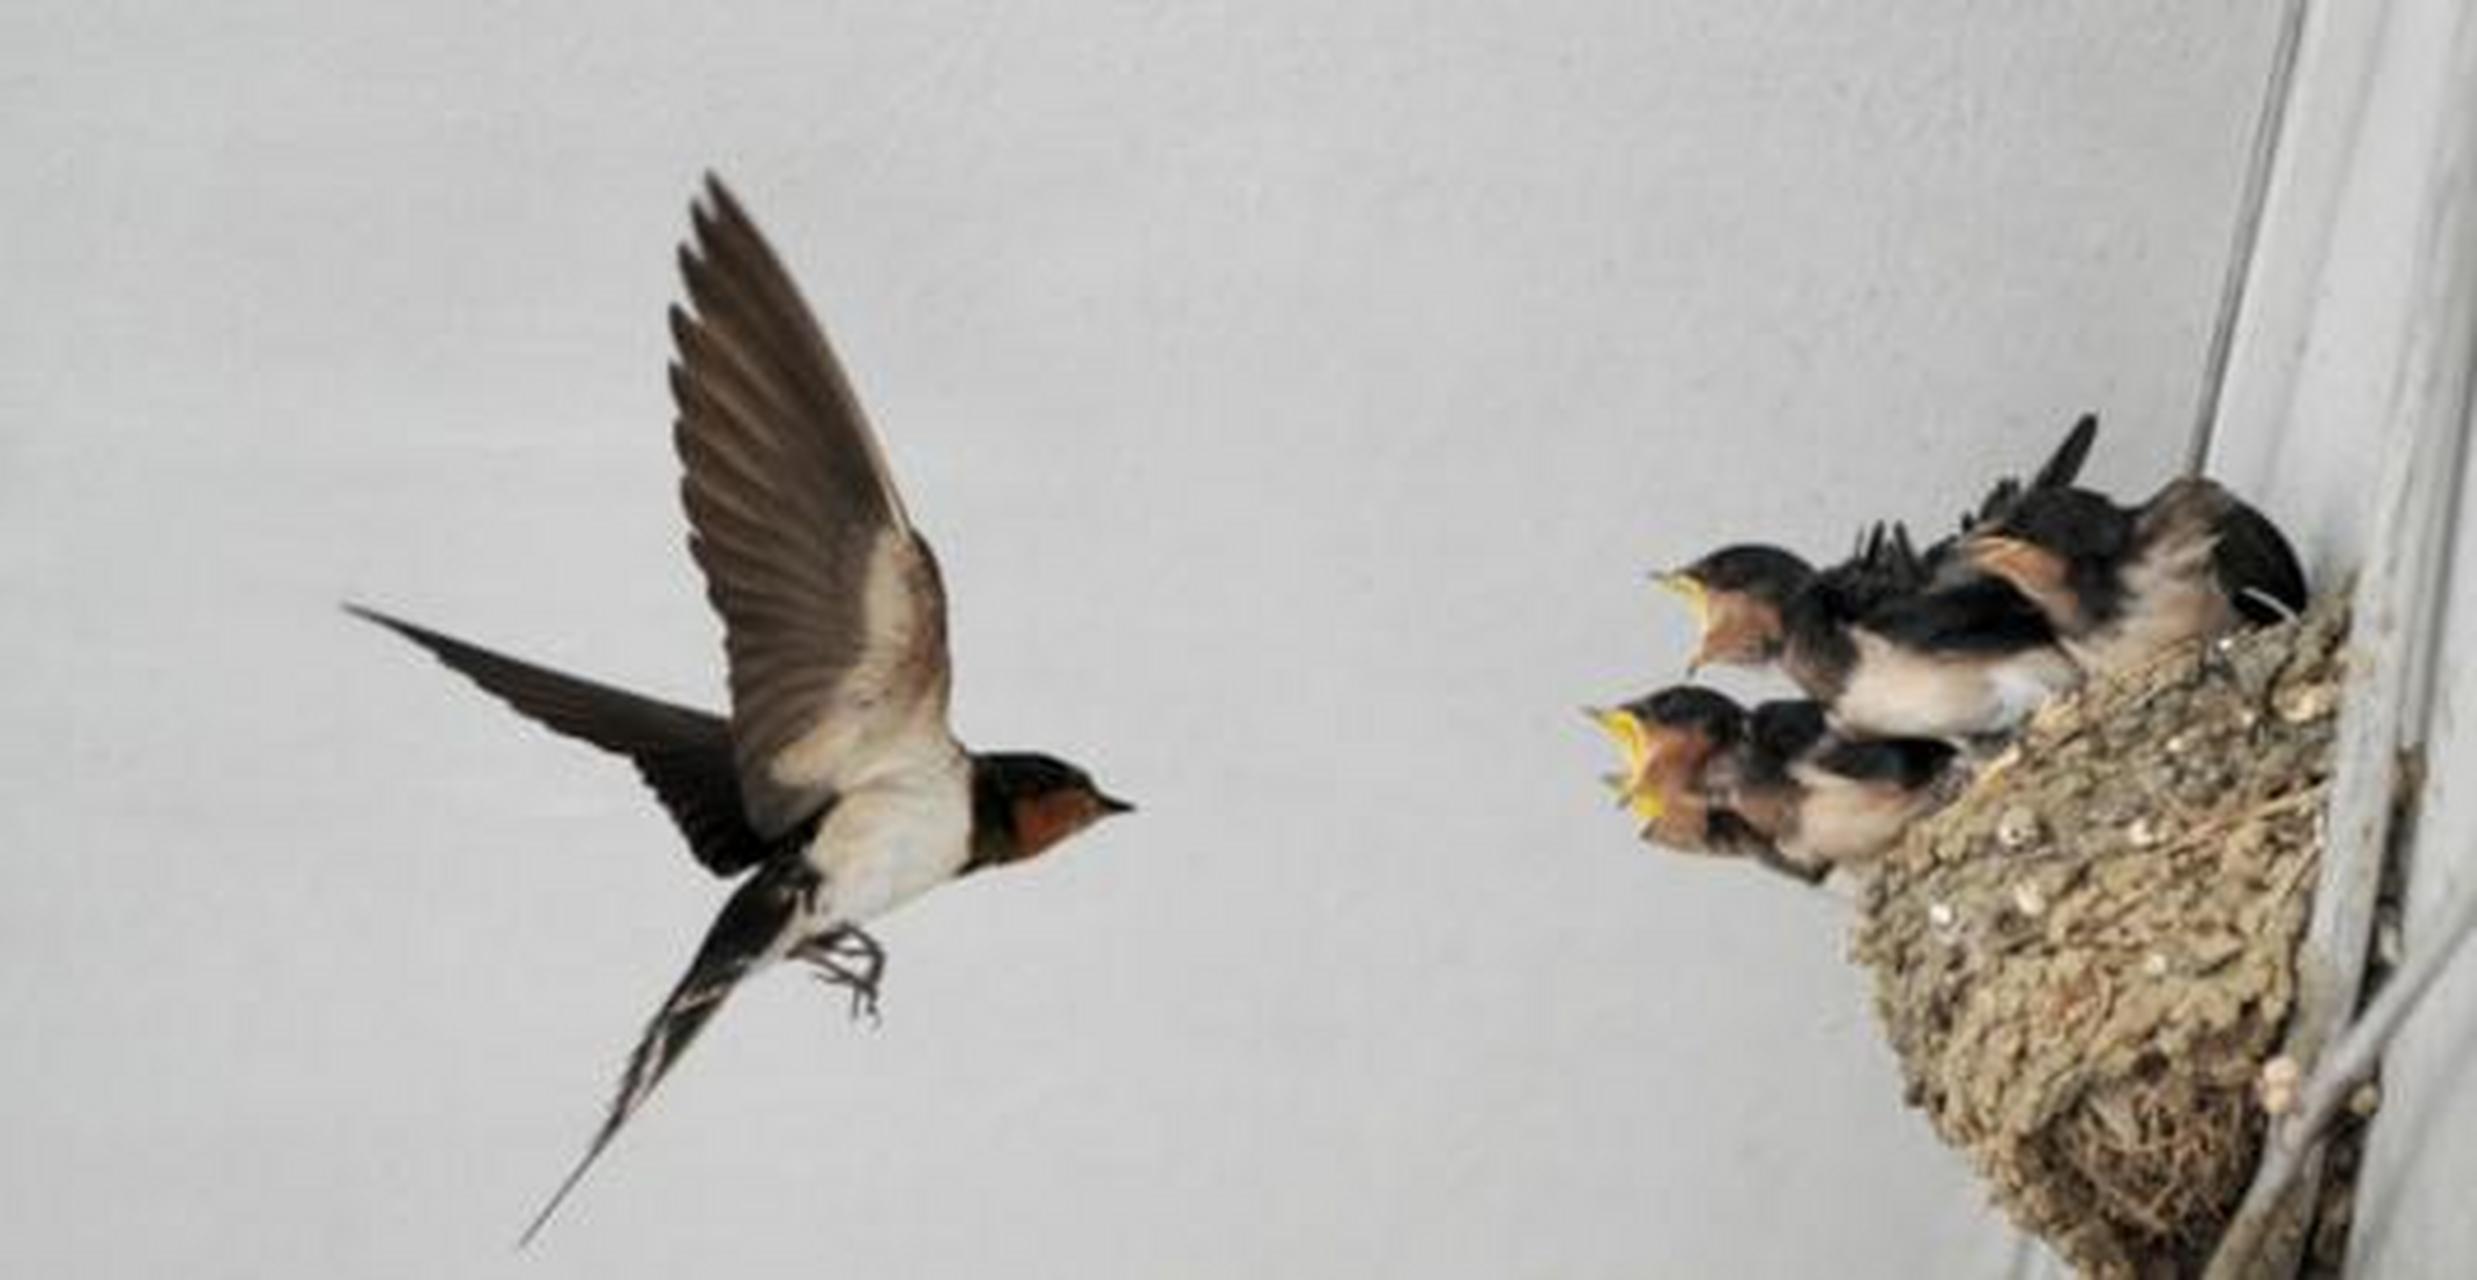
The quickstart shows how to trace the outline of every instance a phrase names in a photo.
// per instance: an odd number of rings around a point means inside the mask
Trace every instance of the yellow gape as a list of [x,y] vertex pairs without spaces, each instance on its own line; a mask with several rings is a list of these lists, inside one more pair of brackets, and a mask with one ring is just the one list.
[[1671,571],[1657,574],[1653,580],[1660,586],[1681,597],[1691,612],[1699,630],[1708,630],[1711,619],[1710,601],[1704,584],[1692,575],[1682,571]]
[[1655,575],[1654,580],[1658,585],[1680,597],[1689,609],[1697,630],[1698,645],[1686,664],[1686,672],[1691,676],[1700,670],[1711,658],[1711,651],[1715,641],[1713,607],[1707,588],[1698,578],[1684,571],[1670,571]]
[[1613,741],[1623,757],[1623,770],[1604,779],[1618,794],[1618,803],[1629,810],[1645,825],[1659,820],[1665,813],[1665,800],[1653,777],[1654,767],[1664,753],[1655,749],[1647,729],[1633,713],[1620,709],[1587,709],[1587,714]]

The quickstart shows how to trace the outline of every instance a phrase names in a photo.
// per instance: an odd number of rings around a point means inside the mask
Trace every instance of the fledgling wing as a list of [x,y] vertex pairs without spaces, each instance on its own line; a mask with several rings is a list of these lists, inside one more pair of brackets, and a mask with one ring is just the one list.
[[1930,589],[1891,600],[1860,620],[1866,628],[1905,648],[1928,654],[2000,654],[2013,653],[2054,643],[2054,630],[2043,614],[2008,583],[1983,574],[1973,574]]
[[1821,702],[1805,699],[1778,699],[1759,704],[1749,715],[1747,738],[1760,758],[1783,766],[1805,754],[1829,733],[1826,710]]
[[1817,573],[1800,594],[1809,598],[1800,604],[1800,609],[1819,609],[1836,622],[1856,621],[1886,603],[1916,591],[1925,585],[1925,572],[1903,526],[1879,521],[1861,530],[1850,557]]
[[2224,486],[2207,478],[2187,476],[2172,480],[2137,511],[2134,538],[2138,546],[2191,548],[2194,554],[2184,572],[2201,572],[2200,554],[2206,552],[2214,585],[2245,620],[2258,625],[2275,622],[2304,610],[2308,592],[2302,568],[2289,543],[2274,524]]
[[530,1244],[631,1116],[637,1111],[742,979],[783,953],[806,900],[817,884],[815,873],[797,858],[785,858],[768,864],[738,888],[720,911],[690,966],[647,1027],[630,1058],[607,1116],[588,1148],[520,1238],[519,1249]]
[[774,254],[729,192],[709,177],[705,206],[693,210],[694,243],[681,250],[680,263],[694,311],[672,310],[677,449],[684,465],[683,500],[692,528],[691,547],[725,627],[732,700],[731,726],[747,817],[762,835],[777,836],[811,816],[867,766],[917,738],[944,737],[949,674],[943,591],[933,554],[913,530],[887,469],[883,452],[819,326]]
[[2261,512],[2231,495],[2228,507],[2219,520],[2213,560],[2220,586],[2240,615],[2256,625],[2269,625],[2302,612],[2308,605],[2308,585],[2296,553],[2279,529]]
[[2050,457],[2033,476],[2028,486],[2033,489],[2048,489],[2068,487],[2075,483],[2093,445],[2098,425],[2096,413],[2085,413],[2075,423]]
[[1956,748],[1942,740],[1911,738],[1841,738],[1816,753],[1814,764],[1827,772],[1859,782],[1890,786],[1903,793],[1918,791],[1939,779],[1958,754]]
[[1973,512],[1965,514],[1962,525],[1963,534],[1999,521],[2024,493],[2069,487],[2076,481],[2094,443],[2098,422],[2095,413],[2085,413],[2077,420],[2047,459],[2026,483],[2010,476],[2000,479]]
[[1965,538],[2000,524],[2027,494],[2070,487],[2076,481],[2094,443],[2099,419],[2094,413],[2085,413],[2077,420],[2040,468],[2025,482],[2011,475],[2000,478],[1974,508],[1961,512],[1956,532],[1935,540],[1917,557],[1927,574],[1947,583],[1971,572],[1965,562],[1956,554]]
[[404,637],[515,710],[550,729],[629,758],[688,840],[695,859],[717,875],[734,875],[770,855],[772,846],[751,829],[743,813],[728,724],[720,717],[537,666],[372,609],[348,604],[347,611]]

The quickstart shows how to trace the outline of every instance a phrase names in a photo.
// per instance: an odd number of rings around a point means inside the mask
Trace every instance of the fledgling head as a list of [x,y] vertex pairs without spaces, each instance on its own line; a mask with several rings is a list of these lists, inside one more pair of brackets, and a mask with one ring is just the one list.
[[1652,835],[1666,824],[1682,821],[1699,829],[1701,804],[1696,784],[1701,769],[1716,754],[1734,744],[1742,732],[1745,712],[1737,703],[1715,690],[1680,684],[1612,708],[1586,708],[1586,713],[1621,751],[1622,770],[1608,779],[1619,800]]
[[1105,817],[1133,811],[1134,806],[1101,791],[1084,769],[1041,753],[1001,752],[976,755],[974,760],[975,836],[988,861],[1011,862],[1036,856]]
[[1683,598],[1695,615],[1701,638],[1687,668],[1689,675],[1708,664],[1759,666],[1777,659],[1783,644],[1782,606],[1814,576],[1809,563],[1780,547],[1761,544],[1740,544],[1721,548],[1677,570],[1656,574],[1655,581]]
[[2099,493],[2072,487],[2026,490],[1998,520],[1967,538],[1963,551],[1972,567],[2008,582],[2063,631],[2074,633],[2092,624],[2092,607],[2109,595],[2107,579],[2132,549],[2137,518]]

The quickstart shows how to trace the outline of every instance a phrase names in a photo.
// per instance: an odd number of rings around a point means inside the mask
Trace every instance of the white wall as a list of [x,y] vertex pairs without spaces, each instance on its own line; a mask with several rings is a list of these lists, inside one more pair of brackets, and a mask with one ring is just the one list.
[[[2385,557],[2382,474],[2422,430],[2468,437],[2477,367],[2477,177],[2477,130],[2468,112],[2477,87],[2477,17],[2462,0],[2386,0],[2381,5],[2313,5],[2291,115],[2290,141],[2269,200],[2263,253],[2231,372],[2227,415],[2213,453],[2213,470],[2270,497],[2320,565],[2354,567]],[[2351,1241],[2351,1273],[2383,1280],[2465,1277],[2477,1258],[2477,1221],[2465,1208],[2477,1164],[2477,1097],[2466,1088],[2471,1051],[2477,1048],[2477,950],[2464,949],[2394,1043],[2383,1067],[2383,1108],[2371,1130]],[[2423,756],[2423,780],[2403,846],[2409,884],[2400,932],[2411,956],[2446,945],[2441,920],[2477,871],[2477,810],[2468,783],[2477,773],[2477,739],[2468,730],[2477,672],[2458,658],[2477,635],[2477,594],[2466,589],[2477,546],[2467,498],[2477,453],[2462,453],[2456,492],[2444,477],[2441,528],[2398,530],[2400,540],[2431,537],[2448,549],[2438,582],[2418,593],[2433,610],[2434,626],[2401,628],[2432,653],[2400,659],[2431,662],[2430,682],[2403,717]]]
[[0,16],[0,602],[0,1249],[8,1274],[515,1274],[506,1244],[590,1131],[626,1046],[717,902],[623,769],[531,730],[331,606],[347,595],[674,697],[717,696],[716,634],[680,545],[660,365],[684,200],[707,165],[732,178],[805,280],[854,369],[955,590],[960,728],[977,742],[1052,746],[1087,761],[1145,810],[1042,866],[944,891],[897,918],[886,1028],[854,1030],[808,984],[778,976],[747,991],[616,1148],[521,1274],[1192,1276],[1989,1275],[2012,1254],[1961,1168],[1903,1108],[1832,898],[1634,848],[1595,782],[1603,751],[1572,708],[1671,679],[1687,635],[1638,577],[1722,539],[1765,533],[1828,552],[1869,516],[1940,521],[2088,407],[2108,415],[2095,478],[2146,487],[2178,458],[2273,16],[2254,4],[1690,4],[780,5],[725,13],[488,7],[22,4]]

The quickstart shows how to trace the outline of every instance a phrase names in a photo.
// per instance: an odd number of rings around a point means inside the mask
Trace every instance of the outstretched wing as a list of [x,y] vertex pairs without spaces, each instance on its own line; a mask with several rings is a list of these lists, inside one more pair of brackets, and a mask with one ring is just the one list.
[[520,1238],[520,1249],[537,1235],[628,1120],[636,1112],[742,979],[786,951],[806,900],[817,884],[816,874],[799,858],[784,858],[768,864],[739,887],[723,907],[687,971],[647,1027],[630,1058],[607,1117],[585,1152]]
[[913,740],[943,741],[949,676],[943,592],[935,560],[904,512],[876,438],[822,332],[779,262],[731,194],[709,177],[705,206],[693,210],[694,240],[679,257],[694,314],[675,307],[670,315],[677,354],[671,376],[691,547],[725,627],[732,700],[731,730],[747,817],[761,834],[774,837],[800,823],[874,762],[901,757]]
[[717,875],[732,875],[769,856],[781,842],[759,838],[743,814],[729,728],[721,717],[533,665],[375,610],[347,604],[350,613],[396,632],[520,713],[554,731],[628,757],[690,843],[694,858]]

